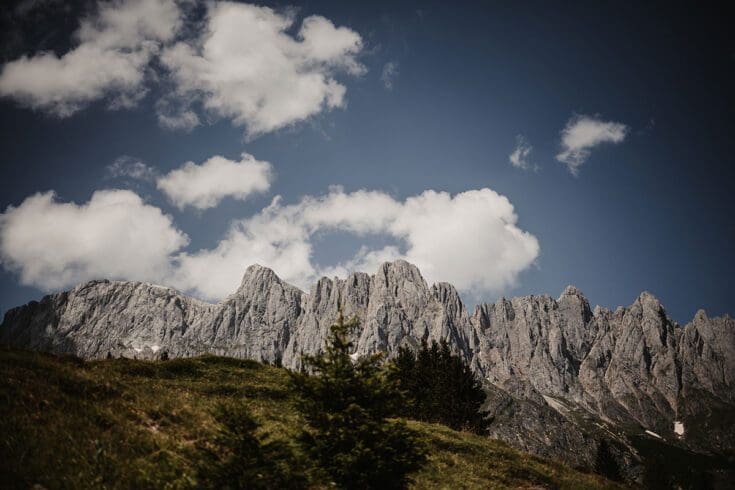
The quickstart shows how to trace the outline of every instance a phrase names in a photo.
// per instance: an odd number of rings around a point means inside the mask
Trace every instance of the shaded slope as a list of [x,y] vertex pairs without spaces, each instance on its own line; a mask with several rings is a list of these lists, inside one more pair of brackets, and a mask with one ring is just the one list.
[[[0,478],[8,488],[27,488],[38,482],[47,488],[135,488],[148,487],[195,488],[197,483],[194,467],[199,463],[197,447],[211,438],[216,427],[211,411],[219,401],[235,397],[243,398],[269,438],[280,439],[298,451],[293,441],[301,426],[287,384],[288,376],[285,370],[249,361],[212,357],[156,362],[125,360],[83,362],[78,360],[3,348],[0,352],[0,431],[3,435],[0,458]],[[430,448],[428,465],[415,476],[415,488],[616,488],[613,484],[593,475],[584,473],[516,451],[497,441],[451,430],[439,425],[410,422]],[[319,488],[328,482],[317,479],[311,483]]]

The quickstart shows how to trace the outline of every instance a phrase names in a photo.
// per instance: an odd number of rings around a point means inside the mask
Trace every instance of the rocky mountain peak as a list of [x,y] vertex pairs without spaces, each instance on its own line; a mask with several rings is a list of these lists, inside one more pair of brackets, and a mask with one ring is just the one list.
[[599,305],[596,305],[593,311],[593,315],[594,317],[598,317],[609,316],[612,312],[607,308],[603,307]]
[[663,305],[658,298],[648,291],[643,291],[633,303],[629,307],[622,310],[622,317],[630,317],[625,322],[634,327],[640,324],[648,328],[653,326],[659,330],[668,330],[679,325],[669,318]]
[[458,304],[462,303],[459,293],[455,287],[451,284],[446,282],[440,282],[432,285],[432,292],[436,298],[440,303],[447,303]]
[[239,289],[242,289],[243,287],[256,282],[266,282],[275,280],[280,282],[280,279],[272,269],[256,264],[248,266],[243,275]]
[[559,299],[560,300],[564,297],[569,296],[573,296],[581,298],[584,298],[584,294],[577,287],[572,285],[568,285],[564,290],[561,295]]
[[647,291],[642,291],[636,300],[636,303],[653,308],[659,309],[661,307],[661,303],[657,297],[653,294]]
[[306,294],[294,286],[283,281],[272,269],[256,264],[248,267],[244,274],[240,285],[234,294],[227,299],[230,300],[236,298],[251,297],[254,295],[262,295],[274,289],[281,290],[288,290],[290,295],[298,296]]
[[[589,322],[593,315],[588,301],[582,292],[576,286],[568,285],[557,301],[561,310],[569,310],[570,312],[578,312],[580,317],[578,322],[572,322],[577,324],[577,329],[584,329]],[[574,314],[567,316],[575,316]]]
[[696,313],[692,321],[697,323],[706,322],[708,319],[708,317],[705,310],[703,309],[699,309]]
[[381,264],[376,275],[376,281],[378,279],[386,285],[394,285],[403,284],[407,282],[411,282],[428,290],[428,286],[418,267],[404,260],[400,259],[390,262],[385,262]]

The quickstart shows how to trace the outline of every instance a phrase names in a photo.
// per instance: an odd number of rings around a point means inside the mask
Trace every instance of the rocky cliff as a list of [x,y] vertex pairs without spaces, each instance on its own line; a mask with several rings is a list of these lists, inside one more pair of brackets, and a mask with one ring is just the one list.
[[[136,282],[94,281],[8,311],[0,328],[0,342],[33,349],[75,355],[88,359],[120,356],[146,358],[191,356],[209,353],[280,363],[290,368],[299,368],[301,355],[319,351],[339,309],[360,319],[361,328],[354,340],[358,356],[383,350],[389,358],[402,345],[416,346],[423,340],[446,340],[486,381],[492,395],[488,408],[499,422],[490,432],[522,448],[593,467],[603,438],[609,437],[613,448],[632,449],[623,457],[614,456],[627,465],[638,456],[625,434],[636,431],[690,449],[733,453],[735,434],[732,422],[735,411],[735,322],[731,317],[708,318],[702,310],[683,328],[671,320],[656,297],[644,292],[631,306],[613,311],[598,307],[593,310],[579,289],[569,286],[557,300],[547,296],[528,296],[478,305],[470,315],[454,287],[443,282],[429,287],[416,267],[404,261],[383,264],[374,275],[355,273],[344,279],[322,278],[306,293],[280,280],[272,270],[255,265],[248,268],[237,291],[219,304],[209,304],[182,295],[173,289]],[[548,422],[522,425],[514,414]]]

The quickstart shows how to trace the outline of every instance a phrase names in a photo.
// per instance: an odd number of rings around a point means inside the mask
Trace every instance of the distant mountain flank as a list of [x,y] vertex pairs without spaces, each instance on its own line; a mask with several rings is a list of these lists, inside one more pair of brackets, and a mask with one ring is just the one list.
[[207,304],[168,288],[138,282],[93,281],[8,311],[0,328],[0,342],[14,346],[93,359],[120,357],[148,359],[198,356],[206,353],[265,361],[298,369],[302,355],[318,352],[340,308],[346,316],[358,316],[361,327],[354,340],[357,356],[382,351],[390,358],[402,345],[417,346],[424,340],[446,340],[486,382],[489,395],[487,409],[494,418],[490,433],[516,447],[598,470],[608,459],[623,480],[645,482],[645,446],[662,443],[676,450],[731,459],[735,450],[735,353],[735,321],[729,316],[710,318],[701,310],[684,328],[674,322],[654,295],[643,292],[632,305],[612,311],[598,306],[593,311],[584,295],[571,285],[556,299],[546,295],[517,297],[478,305],[470,315],[451,283],[428,285],[415,265],[400,261],[382,264],[375,274],[353,273],[344,279],[321,278],[307,293],[281,280],[272,270],[258,265],[249,266],[237,291],[218,304]]

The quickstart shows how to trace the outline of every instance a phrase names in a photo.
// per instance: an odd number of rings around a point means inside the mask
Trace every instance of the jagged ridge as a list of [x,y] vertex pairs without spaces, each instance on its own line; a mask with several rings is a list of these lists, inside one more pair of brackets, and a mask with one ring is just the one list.
[[[354,342],[359,355],[382,351],[390,357],[401,345],[417,345],[423,340],[446,340],[487,382],[515,399],[554,399],[580,408],[616,424],[634,424],[674,439],[674,421],[684,422],[684,426],[702,426],[700,418],[714,406],[735,406],[735,322],[727,316],[710,320],[702,310],[683,329],[673,322],[655,296],[645,292],[629,307],[612,311],[598,307],[593,310],[579,289],[569,286],[557,300],[547,296],[527,296],[478,305],[470,316],[452,284],[440,283],[429,287],[418,269],[404,260],[381,265],[376,274],[354,273],[343,279],[321,278],[307,294],[281,280],[271,269],[256,265],[248,268],[237,291],[219,304],[209,304],[184,296],[173,289],[137,282],[93,281],[7,312],[0,330],[0,341],[11,345],[78,356],[89,359],[108,357],[158,358],[165,351],[169,357],[185,357],[209,353],[273,362],[297,369],[302,355],[318,352],[339,309],[362,320]],[[733,434],[721,434],[711,442],[692,436],[692,443],[732,451]]]

